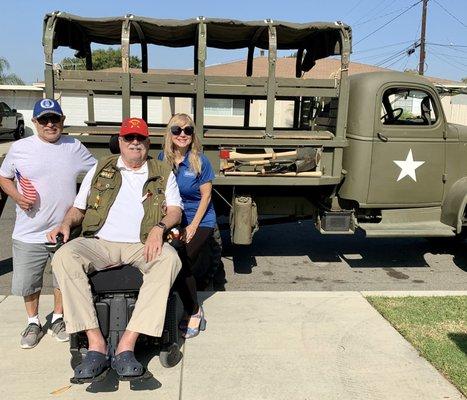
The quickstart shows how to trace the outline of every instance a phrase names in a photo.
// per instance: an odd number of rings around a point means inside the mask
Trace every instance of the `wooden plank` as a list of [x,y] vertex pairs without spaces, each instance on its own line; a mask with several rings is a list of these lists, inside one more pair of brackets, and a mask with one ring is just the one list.
[[335,97],[338,95],[337,89],[321,88],[310,88],[296,87],[292,88],[288,87],[276,87],[276,96],[287,96],[298,97],[302,96],[307,97]]
[[224,174],[226,176],[250,176],[273,177],[322,177],[322,171],[313,171],[296,173],[294,172],[289,172],[278,174],[266,174],[268,173],[262,174],[261,172],[247,171],[225,171]]
[[[279,139],[283,140],[288,139],[320,140],[329,140],[334,138],[333,133],[327,130],[317,131],[310,131],[306,130],[302,131],[288,131],[274,130],[273,135],[274,139]],[[262,138],[266,135],[264,130],[253,131],[251,130],[231,129],[227,128],[225,129],[207,129],[204,134],[204,137],[209,138]]]
[[315,119],[316,124],[322,126],[335,126],[336,124],[336,118],[329,118],[323,117],[319,117]]
[[239,86],[217,85],[210,85],[205,87],[205,93],[209,95],[223,95],[227,98],[234,96],[251,96],[264,97],[267,95],[267,91],[266,87],[260,86]]
[[[76,135],[111,135],[119,133],[119,124],[116,126],[69,126],[65,127],[63,131],[65,134]],[[149,128],[149,132],[150,136],[157,136],[157,137],[165,135],[165,128]]]
[[59,70],[61,71],[56,71],[57,79],[74,80],[81,80],[104,81],[120,81],[123,73],[115,72],[92,71],[78,70]]
[[337,88],[336,84],[338,80],[330,79],[317,79],[295,78],[277,78],[276,80],[278,87],[293,87],[300,88],[304,87],[309,88]]
[[224,85],[233,85],[244,86],[248,85],[255,86],[266,86],[267,82],[267,77],[246,77],[224,76],[206,76],[205,81],[207,85],[217,84]]
[[231,130],[217,130],[209,129],[204,132],[204,137],[209,138],[255,138],[259,139],[263,138],[265,135],[264,129],[263,131],[235,130],[235,131]]
[[162,94],[196,94],[196,86],[188,84],[182,84],[160,83],[162,82],[154,83],[141,83],[132,82],[132,86],[131,88],[133,92],[139,92],[150,93],[156,96]]
[[118,92],[122,90],[122,86],[120,82],[113,81],[105,82],[88,81],[80,80],[55,80],[55,90],[75,90],[90,91],[94,91],[94,93],[100,93],[106,91],[116,91]]
[[331,133],[330,135],[326,134],[312,134],[314,133],[306,134],[292,134],[284,135],[275,133],[274,136],[275,139],[292,139],[313,140],[330,140],[335,136]]
[[158,84],[162,83],[173,84],[195,84],[197,80],[197,77],[193,75],[187,75],[165,74],[151,74],[135,73],[131,74],[133,80],[137,83],[145,83]]

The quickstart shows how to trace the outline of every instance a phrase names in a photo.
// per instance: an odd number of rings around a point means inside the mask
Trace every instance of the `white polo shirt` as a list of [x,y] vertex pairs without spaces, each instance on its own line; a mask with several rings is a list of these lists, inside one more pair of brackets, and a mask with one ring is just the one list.
[[[119,156],[117,163],[117,168],[119,168],[122,178],[122,185],[113,204],[110,209],[106,220],[97,234],[102,239],[115,242],[134,243],[140,242],[140,228],[144,213],[142,192],[144,185],[148,178],[148,170],[147,161],[139,170],[134,170],[127,168]],[[97,165],[88,172],[83,181],[79,192],[74,202],[74,207],[85,210],[91,187],[92,179],[95,173]],[[174,174],[171,172],[168,179],[165,192],[166,202],[166,206],[177,206],[183,209],[183,206],[178,187]]]

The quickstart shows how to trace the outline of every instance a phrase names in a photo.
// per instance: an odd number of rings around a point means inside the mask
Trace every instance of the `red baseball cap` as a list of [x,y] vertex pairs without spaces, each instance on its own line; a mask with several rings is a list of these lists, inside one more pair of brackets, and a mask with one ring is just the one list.
[[119,136],[124,136],[130,134],[138,134],[147,137],[149,136],[148,126],[144,120],[140,118],[125,118],[121,125]]

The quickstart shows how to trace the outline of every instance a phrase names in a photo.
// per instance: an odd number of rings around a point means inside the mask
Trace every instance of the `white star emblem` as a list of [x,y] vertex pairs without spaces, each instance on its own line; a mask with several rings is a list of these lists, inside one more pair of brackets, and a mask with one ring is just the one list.
[[412,150],[410,149],[407,156],[405,161],[401,160],[396,161],[396,160],[393,161],[397,166],[401,168],[401,171],[397,180],[398,182],[406,176],[410,176],[415,182],[417,181],[416,176],[415,170],[426,162],[424,161],[414,161],[413,157]]

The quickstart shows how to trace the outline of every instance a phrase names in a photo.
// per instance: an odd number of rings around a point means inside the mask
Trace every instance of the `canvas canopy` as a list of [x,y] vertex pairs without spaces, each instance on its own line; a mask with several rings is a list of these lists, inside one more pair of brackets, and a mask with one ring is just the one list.
[[[65,46],[80,52],[84,51],[92,43],[111,45],[120,45],[122,38],[122,24],[127,20],[131,20],[130,43],[135,44],[144,41],[148,44],[160,45],[171,47],[183,47],[196,45],[198,35],[198,28],[201,22],[205,24],[207,46],[224,49],[234,49],[252,47],[269,49],[269,37],[268,26],[272,25],[276,28],[278,49],[312,49],[315,59],[341,54],[342,48],[341,43],[343,30],[351,40],[351,28],[344,24],[319,22],[311,23],[293,23],[278,21],[239,21],[235,20],[202,18],[182,20],[156,19],[130,15],[123,17],[101,18],[86,18],[61,12],[56,12],[45,16],[44,25],[44,38],[47,27],[54,26],[53,47]],[[54,24],[50,24],[50,19],[54,19]]]

